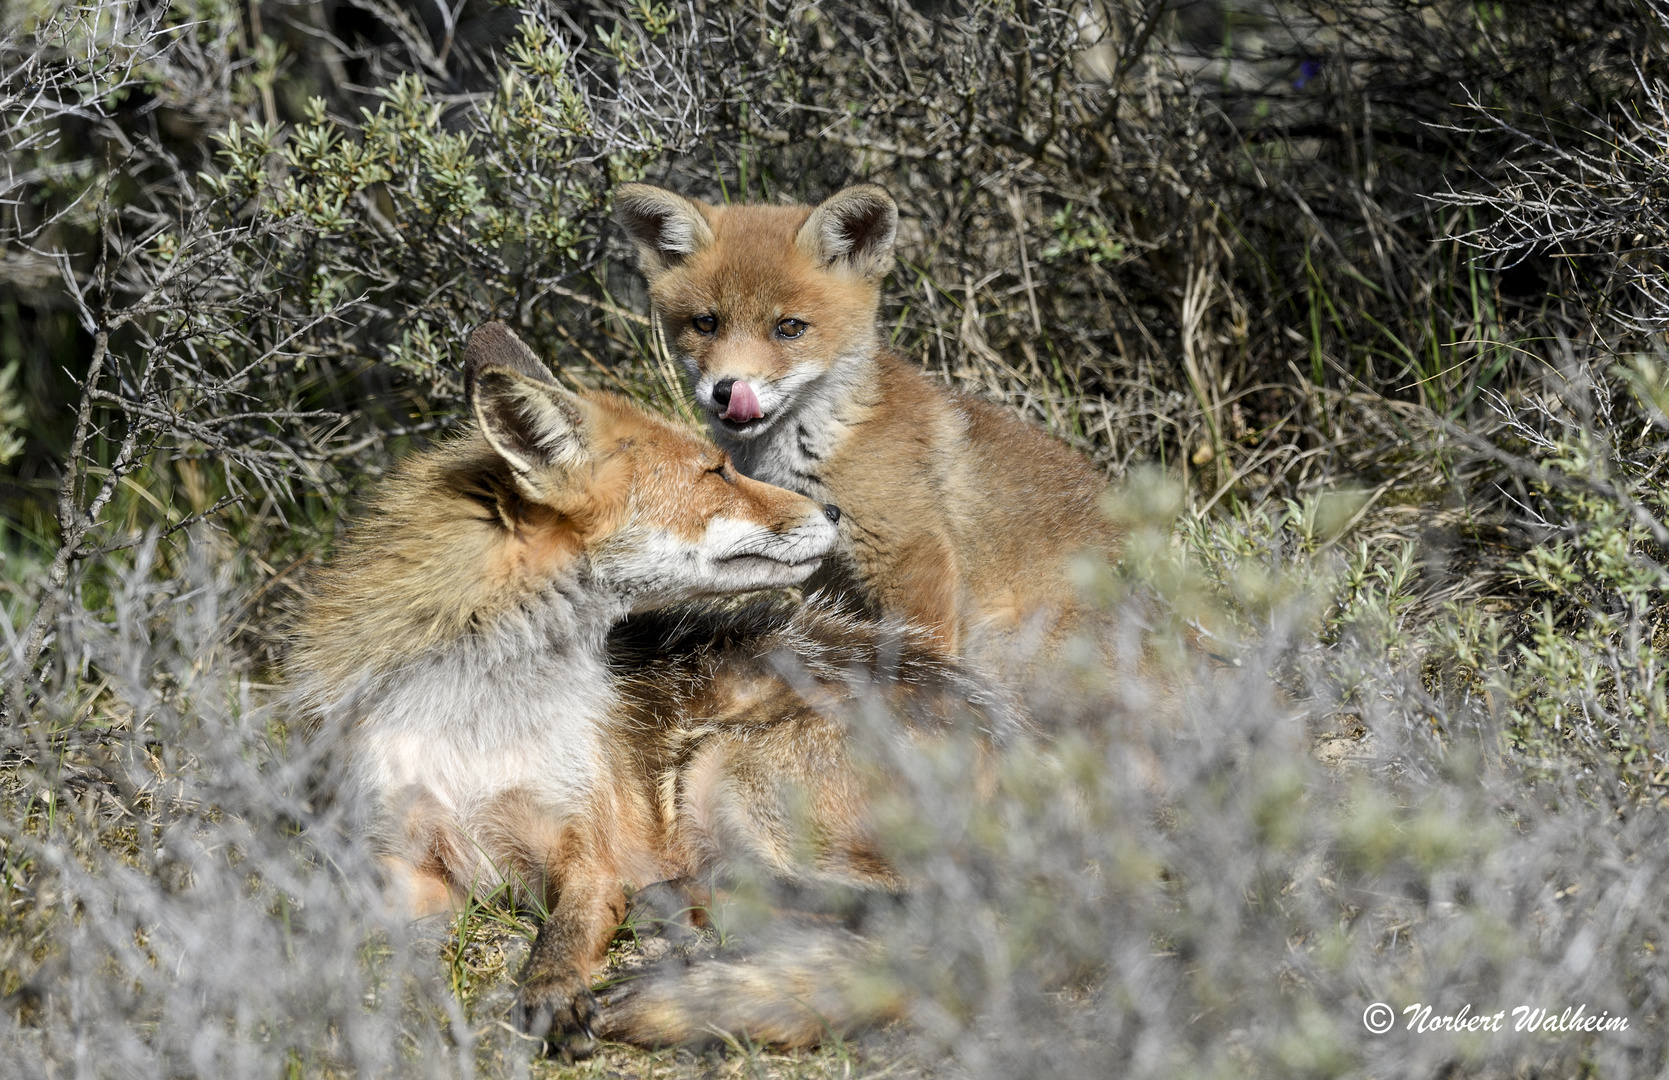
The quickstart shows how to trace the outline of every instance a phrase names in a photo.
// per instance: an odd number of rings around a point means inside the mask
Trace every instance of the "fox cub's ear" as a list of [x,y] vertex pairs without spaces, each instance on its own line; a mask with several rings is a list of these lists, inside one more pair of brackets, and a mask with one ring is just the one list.
[[511,469],[524,492],[535,499],[547,496],[544,471],[574,469],[591,458],[584,425],[589,407],[583,399],[558,386],[549,371],[517,336],[501,323],[484,324],[473,333],[466,350],[465,369],[466,396],[484,437]]
[[872,183],[845,188],[815,207],[796,237],[796,246],[822,266],[847,270],[865,278],[879,278],[891,270],[894,261],[892,251],[897,229],[898,213],[896,205],[886,190]]
[[640,269],[650,276],[660,273],[713,243],[714,237],[711,228],[697,205],[692,201],[670,191],[644,184],[625,184],[616,188],[614,194],[615,218],[628,234],[636,248]]

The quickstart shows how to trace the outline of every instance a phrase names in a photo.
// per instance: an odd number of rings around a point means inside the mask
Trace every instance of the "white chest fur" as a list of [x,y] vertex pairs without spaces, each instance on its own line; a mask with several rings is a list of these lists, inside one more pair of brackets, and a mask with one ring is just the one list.
[[771,427],[753,439],[741,440],[719,429],[715,436],[745,475],[798,492],[819,501],[829,501],[831,494],[824,478],[828,463],[852,434],[853,426],[869,406],[863,399],[864,388],[872,384],[873,360],[864,356],[844,358],[825,371],[803,374],[793,371],[777,384],[791,403]]
[[354,769],[361,786],[382,806],[407,788],[421,788],[464,819],[474,807],[508,790],[521,789],[554,810],[574,805],[594,784],[600,767],[598,726],[613,702],[605,671],[582,671],[572,662],[550,657],[531,658],[521,666],[495,671],[474,670],[454,657],[443,657],[415,665],[376,704],[354,733]]
[[436,806],[465,837],[478,836],[496,798],[513,790],[556,819],[581,809],[604,769],[601,730],[616,700],[612,682],[602,659],[602,641],[552,643],[551,638],[523,633],[455,642],[370,682],[353,703],[340,703],[355,720],[348,736],[350,780],[383,828],[399,828],[394,819],[417,798]]

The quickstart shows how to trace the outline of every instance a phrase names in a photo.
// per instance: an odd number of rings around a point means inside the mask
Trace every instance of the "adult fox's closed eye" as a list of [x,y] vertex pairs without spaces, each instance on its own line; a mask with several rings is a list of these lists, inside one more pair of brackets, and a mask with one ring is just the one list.
[[[842,729],[795,694],[761,657],[782,649],[809,666],[823,706],[845,694],[848,666],[911,668],[899,697],[967,699],[980,691],[917,635],[814,611],[763,626],[721,617],[706,644],[681,646],[701,661],[632,679],[608,663],[609,631],[632,613],[706,596],[796,584],[808,577],[836,540],[831,508],[738,474],[711,444],[612,395],[567,393],[508,329],[490,324],[470,338],[465,381],[476,425],[467,437],[411,459],[383,489],[318,583],[300,623],[289,672],[297,700],[338,744],[394,893],[416,915],[444,910],[467,890],[509,884],[521,896],[551,905],[522,975],[522,1020],[541,1034],[668,1040],[730,1022],[753,1024],[752,1037],[799,1044],[822,1038],[828,1017],[792,1019],[744,996],[718,995],[755,1008],[740,1019],[685,1009],[667,1019],[679,996],[657,980],[599,1016],[589,985],[626,910],[627,891],[660,882],[708,878],[747,862],[782,880],[834,880],[865,891],[894,892],[901,882],[872,839]],[[806,837],[791,828],[809,812]]]

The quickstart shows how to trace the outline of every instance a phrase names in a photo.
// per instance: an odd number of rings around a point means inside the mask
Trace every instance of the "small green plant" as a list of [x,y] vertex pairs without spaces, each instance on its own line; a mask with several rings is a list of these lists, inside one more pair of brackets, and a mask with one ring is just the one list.
[[1049,217],[1049,226],[1054,239],[1040,252],[1046,261],[1059,261],[1081,253],[1092,264],[1115,263],[1126,256],[1126,244],[1113,233],[1104,217],[1092,211],[1079,209],[1069,203]]

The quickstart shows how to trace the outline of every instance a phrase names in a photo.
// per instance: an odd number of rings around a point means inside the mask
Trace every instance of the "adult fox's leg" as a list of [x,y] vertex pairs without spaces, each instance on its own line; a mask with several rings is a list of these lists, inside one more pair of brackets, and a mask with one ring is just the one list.
[[550,906],[519,977],[516,1015],[521,1027],[529,1033],[554,1040],[569,1057],[589,1053],[596,1006],[589,984],[604,962],[608,945],[628,911],[622,873],[609,837],[615,816],[602,813],[584,815],[559,827],[530,809],[524,815],[508,814],[505,824],[521,841],[525,880],[539,880]]

